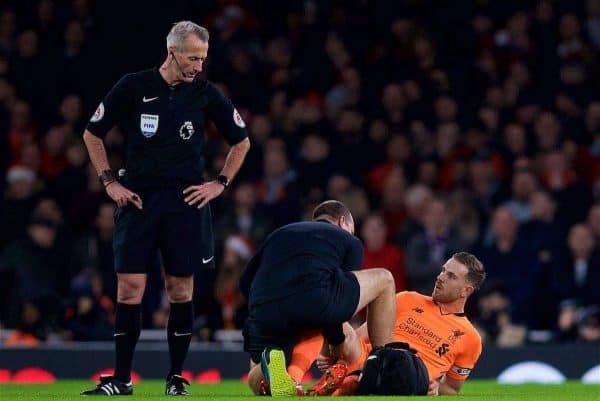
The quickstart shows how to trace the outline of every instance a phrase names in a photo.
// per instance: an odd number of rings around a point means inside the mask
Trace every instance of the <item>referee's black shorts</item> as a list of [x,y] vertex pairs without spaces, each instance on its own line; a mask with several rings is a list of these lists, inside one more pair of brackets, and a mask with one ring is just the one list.
[[250,307],[249,316],[243,329],[244,341],[244,350],[249,353],[252,360],[256,363],[260,362],[261,353],[266,348],[281,348],[285,353],[289,364],[292,349],[304,331],[318,329],[325,330],[340,325],[349,320],[354,314],[358,305],[360,294],[360,288],[356,276],[349,272],[338,271],[333,273],[328,283],[318,288],[308,288],[304,291],[294,293],[287,297],[271,302]]
[[214,267],[214,246],[210,206],[199,209],[195,206],[190,206],[184,201],[183,188],[146,191],[138,192],[143,202],[143,209],[139,209],[134,205],[130,204],[122,208],[118,208],[115,214],[115,231],[113,237],[113,246],[115,257],[115,270],[119,273],[146,273],[155,265],[154,261],[159,249],[161,254],[166,274],[182,277],[191,276],[202,267]]

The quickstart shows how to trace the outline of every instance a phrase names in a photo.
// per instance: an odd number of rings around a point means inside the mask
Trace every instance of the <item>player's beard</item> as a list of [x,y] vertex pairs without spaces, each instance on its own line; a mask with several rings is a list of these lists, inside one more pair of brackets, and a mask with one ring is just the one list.
[[450,289],[443,287],[438,287],[436,282],[436,285],[433,290],[432,295],[432,299],[437,302],[443,303],[452,301],[454,299],[451,293],[450,294]]

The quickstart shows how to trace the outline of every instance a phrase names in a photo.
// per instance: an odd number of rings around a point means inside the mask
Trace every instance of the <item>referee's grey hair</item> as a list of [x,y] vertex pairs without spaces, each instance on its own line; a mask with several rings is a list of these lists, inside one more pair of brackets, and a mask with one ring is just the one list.
[[205,42],[209,42],[209,33],[207,29],[191,21],[180,21],[175,23],[166,37],[167,47],[175,47],[179,51],[183,51],[184,41],[189,34],[194,34],[201,40]]

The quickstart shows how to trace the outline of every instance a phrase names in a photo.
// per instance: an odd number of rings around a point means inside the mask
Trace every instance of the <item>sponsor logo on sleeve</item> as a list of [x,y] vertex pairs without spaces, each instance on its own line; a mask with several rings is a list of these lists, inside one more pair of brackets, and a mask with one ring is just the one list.
[[236,125],[241,128],[245,128],[246,126],[245,122],[244,121],[238,111],[234,107],[233,118],[233,119]]
[[94,123],[99,121],[103,118],[105,110],[104,107],[103,103],[101,102],[97,108],[95,112],[89,121]]
[[452,366],[451,369],[452,372],[458,375],[465,376],[466,376],[470,375],[471,371],[471,369],[459,367],[457,366]]

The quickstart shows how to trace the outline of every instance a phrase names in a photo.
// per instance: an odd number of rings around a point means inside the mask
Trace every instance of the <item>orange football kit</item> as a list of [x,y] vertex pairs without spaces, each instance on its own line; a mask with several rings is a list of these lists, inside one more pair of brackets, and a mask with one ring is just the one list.
[[[415,350],[426,366],[430,379],[440,379],[445,375],[455,380],[466,380],[474,367],[482,351],[481,337],[464,314],[446,313],[430,297],[414,292],[405,292],[397,293],[397,313],[393,341],[407,343]],[[348,372],[361,368],[372,348],[368,339],[361,339],[362,352],[359,360],[353,361],[349,367]]]

